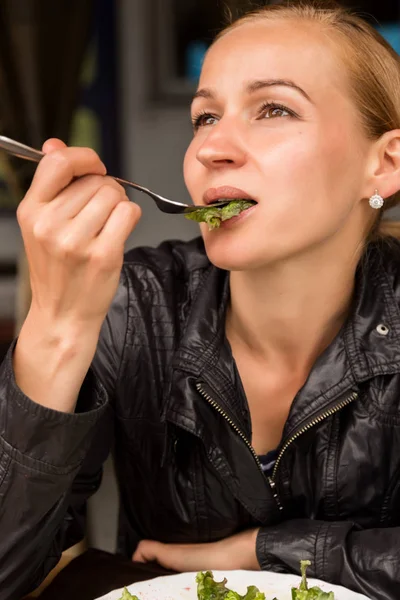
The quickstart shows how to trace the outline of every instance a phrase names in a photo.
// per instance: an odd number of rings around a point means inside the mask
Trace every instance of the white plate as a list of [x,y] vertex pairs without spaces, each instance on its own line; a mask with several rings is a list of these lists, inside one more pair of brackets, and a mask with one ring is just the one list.
[[[228,580],[227,587],[243,595],[249,585],[256,585],[266,596],[266,600],[271,600],[276,597],[280,600],[291,600],[291,588],[299,585],[300,577],[295,575],[256,571],[213,571],[216,580],[221,581],[225,576]],[[130,593],[138,596],[139,600],[197,600],[197,588],[195,580],[196,573],[182,573],[182,574],[160,577],[147,581],[136,583],[126,587]],[[368,600],[365,596],[349,590],[343,587],[310,578],[308,581],[310,586],[318,585],[324,592],[333,591],[335,595],[335,600]],[[111,592],[96,600],[119,600],[122,594],[122,588]]]

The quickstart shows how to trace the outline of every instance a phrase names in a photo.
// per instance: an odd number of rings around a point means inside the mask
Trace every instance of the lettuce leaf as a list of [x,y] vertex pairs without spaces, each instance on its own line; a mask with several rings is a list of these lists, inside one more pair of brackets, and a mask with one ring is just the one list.
[[185,214],[185,218],[199,222],[205,222],[211,230],[218,228],[222,222],[240,214],[240,213],[254,205],[255,201],[243,200],[233,200],[226,205],[220,208],[206,207],[200,207],[196,210],[190,213]]
[[[196,577],[197,587],[197,596],[198,600],[266,600],[265,594],[259,591],[256,586],[249,586],[245,595],[243,596],[236,592],[226,587],[227,580],[226,578],[219,582],[215,581],[212,571],[207,571],[203,572],[199,572]],[[335,600],[333,592],[325,592],[316,586],[309,588],[307,582],[306,573],[307,567],[311,564],[310,561],[300,561],[301,575],[301,582],[298,588],[291,588],[292,600]],[[122,595],[119,600],[140,600],[135,596],[131,595],[125,587]]]
[[299,588],[292,588],[292,600],[334,600],[334,592],[323,592],[320,588],[316,586],[311,588],[308,588],[306,573],[307,568],[311,563],[307,560],[303,561],[300,561],[300,566],[302,578],[300,583]]
[[198,585],[197,586],[197,590],[198,600],[265,600],[265,595],[259,591],[257,587],[253,586],[248,587],[246,594],[242,596],[226,587],[227,580],[225,579],[220,582],[216,582],[211,571],[197,573],[196,579]]
[[127,588],[125,587],[124,587],[122,595],[119,600],[140,600],[135,596],[131,595]]

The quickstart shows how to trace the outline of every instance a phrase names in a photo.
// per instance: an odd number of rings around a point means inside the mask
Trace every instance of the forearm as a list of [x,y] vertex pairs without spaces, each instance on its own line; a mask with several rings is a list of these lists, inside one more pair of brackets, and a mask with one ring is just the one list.
[[[57,563],[63,550],[68,526],[77,531],[77,523],[71,518],[66,518],[68,507],[68,490],[72,483],[74,471],[65,474],[57,473],[56,469],[46,473],[12,463],[8,475],[13,482],[7,491],[6,505],[2,509],[3,515],[0,519],[0,600],[7,600],[20,598],[38,586]],[[24,500],[20,500],[23,493],[27,495]]]
[[397,600],[400,587],[400,572],[399,549],[400,527],[360,530],[351,522],[338,522],[316,521],[307,519],[288,520],[276,526],[262,528],[257,538],[257,556],[262,570],[286,571],[299,572],[299,563],[301,559],[310,560],[311,565],[307,573],[311,576],[350,588],[377,600]]
[[96,350],[100,327],[96,326],[87,327],[47,322],[41,322],[41,316],[30,313],[27,318],[21,330],[13,356],[13,365],[16,383],[23,393],[36,403],[61,412],[74,412],[79,392]]
[[[75,477],[82,465],[87,459],[93,433],[98,431],[98,421],[106,409],[107,403],[104,389],[89,371],[79,396],[77,414],[57,412],[39,404],[35,404],[17,387],[13,378],[11,348],[0,369],[0,600],[18,598],[37,586],[56,562],[64,547],[75,543],[83,532],[84,500],[94,492],[100,466],[105,457],[106,450],[100,454],[96,443],[96,456],[91,459],[94,464],[84,479]],[[100,433],[102,443],[107,444],[103,429]]]

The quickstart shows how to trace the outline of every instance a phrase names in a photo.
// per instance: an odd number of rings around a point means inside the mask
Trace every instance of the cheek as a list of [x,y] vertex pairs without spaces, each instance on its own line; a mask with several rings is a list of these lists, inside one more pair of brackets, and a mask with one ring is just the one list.
[[310,174],[310,167],[320,155],[315,134],[307,131],[289,129],[281,133],[279,130],[266,132],[262,131],[255,132],[248,145],[250,149],[249,155],[253,157],[257,169],[271,184],[286,185],[295,179],[307,179]]
[[304,131],[300,129],[284,140],[276,140],[276,144],[270,142],[268,152],[264,151],[258,165],[267,177],[267,185],[270,193],[276,193],[277,197],[283,197],[290,204],[292,199],[298,207],[303,204],[307,205],[314,200],[318,203],[323,204],[334,197],[340,197],[350,184],[353,188],[357,184],[359,164],[354,140],[349,134],[349,128],[345,128],[340,125],[329,128],[327,127]]
[[339,121],[334,127],[326,128],[323,135],[321,134],[317,143],[320,153],[320,158],[319,162],[326,179],[330,182],[331,190],[337,189],[346,190],[349,186],[355,191],[360,181],[363,161],[360,149],[362,146],[359,133],[352,128],[350,123],[342,123]]

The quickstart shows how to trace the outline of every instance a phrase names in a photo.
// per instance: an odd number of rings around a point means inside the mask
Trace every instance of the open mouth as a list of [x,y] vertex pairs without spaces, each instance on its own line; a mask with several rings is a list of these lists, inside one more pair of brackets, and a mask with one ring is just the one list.
[[239,198],[235,197],[235,198],[222,197],[214,200],[206,204],[207,207],[214,207],[214,205],[217,205],[217,207],[222,207],[222,202],[224,206],[232,202],[248,202],[253,204],[257,204],[257,201],[254,200],[250,198]]
[[[198,210],[192,212],[184,215],[187,218],[199,222],[205,222],[211,230],[219,228],[223,222],[238,216],[243,212],[257,204],[256,200],[249,199],[233,198],[235,199],[224,198],[215,199],[206,206],[199,206]],[[213,206],[213,202],[218,202],[222,201],[227,202],[222,206]]]
[[243,201],[256,201],[252,194],[242,189],[229,185],[220,185],[222,186],[208,188],[205,192],[203,196],[203,202],[206,206],[214,203],[218,201],[228,202],[240,200]]

